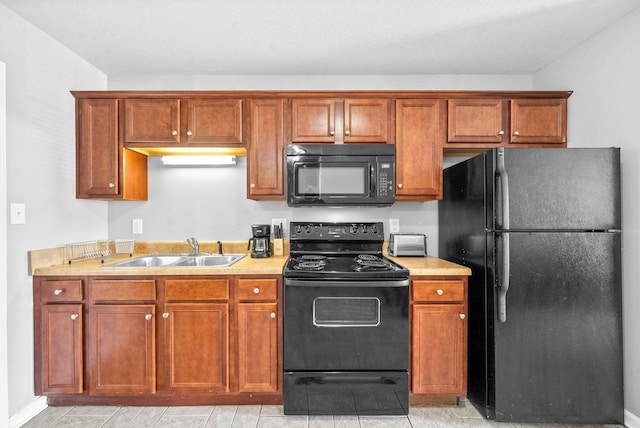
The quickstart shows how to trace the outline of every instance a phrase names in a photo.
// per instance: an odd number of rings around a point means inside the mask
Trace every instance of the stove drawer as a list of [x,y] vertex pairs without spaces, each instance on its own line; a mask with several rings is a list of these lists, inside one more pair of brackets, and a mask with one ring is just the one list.
[[412,288],[412,300],[415,302],[435,302],[439,303],[446,302],[464,302],[464,282],[457,280],[412,280],[411,286]]

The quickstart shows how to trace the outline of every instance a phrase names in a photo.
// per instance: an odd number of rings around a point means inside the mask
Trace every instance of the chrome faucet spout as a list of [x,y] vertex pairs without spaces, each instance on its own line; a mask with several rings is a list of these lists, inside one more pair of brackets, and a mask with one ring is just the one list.
[[199,244],[196,238],[194,237],[188,237],[190,238],[186,238],[186,242],[189,243],[193,250],[193,252],[195,255],[199,254]]

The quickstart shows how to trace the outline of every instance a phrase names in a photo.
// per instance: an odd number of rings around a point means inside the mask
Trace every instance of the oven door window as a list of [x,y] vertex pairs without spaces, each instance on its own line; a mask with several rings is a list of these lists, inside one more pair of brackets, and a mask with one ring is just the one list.
[[318,327],[377,327],[380,323],[380,299],[373,297],[316,297],[313,302],[313,324]]
[[296,187],[295,191],[298,196],[332,195],[341,196],[365,196],[369,194],[370,184],[370,167],[369,163],[348,163],[322,163],[314,164],[302,163],[297,165],[296,172]]

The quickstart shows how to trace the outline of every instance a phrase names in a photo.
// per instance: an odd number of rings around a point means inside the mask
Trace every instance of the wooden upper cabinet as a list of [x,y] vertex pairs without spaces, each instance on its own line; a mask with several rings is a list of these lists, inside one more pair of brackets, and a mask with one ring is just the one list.
[[567,141],[567,99],[513,99],[511,102],[511,143],[516,144],[551,144],[566,145]]
[[482,143],[501,144],[508,141],[508,100],[496,99],[450,99],[448,103],[448,143]]
[[125,99],[124,127],[125,131],[125,142],[130,143],[148,143],[175,144],[181,142],[180,123],[180,99],[153,99]]
[[293,99],[291,103],[291,141],[299,143],[372,143],[378,142],[386,143],[388,139],[388,134],[390,115],[389,109],[390,101],[384,98],[349,98],[345,99],[327,98]]
[[187,99],[186,101],[187,116],[185,132],[188,144],[243,145],[242,122],[242,100],[238,99]]
[[469,148],[484,148],[517,146],[528,147],[567,147],[567,98],[546,98],[534,97],[532,98],[488,98],[448,99],[448,137],[444,149]]
[[386,143],[388,140],[388,121],[390,116],[389,107],[390,101],[387,99],[344,99],[344,143],[354,143],[358,142],[367,143],[377,142]]
[[442,190],[442,148],[446,134],[446,121],[445,100],[437,99],[405,99],[396,101],[396,201],[422,201],[440,199]]
[[286,199],[284,185],[285,181],[284,140],[283,129],[284,99],[265,99],[263,100],[251,100],[250,105],[250,133],[247,160],[247,197],[255,200]]
[[132,98],[125,99],[124,124],[125,143],[129,146],[134,147],[138,146],[147,147],[186,146],[190,145],[201,146],[216,146],[243,145],[242,121],[242,99],[220,99],[196,98],[192,99],[164,98]]
[[122,147],[118,133],[119,103],[118,99],[76,98],[76,197],[82,199],[147,200],[147,158],[142,154],[133,152]]
[[336,100],[332,98],[326,99],[293,99],[291,105],[291,120],[292,122],[291,139],[294,142],[304,143],[311,142],[332,143],[336,141]]

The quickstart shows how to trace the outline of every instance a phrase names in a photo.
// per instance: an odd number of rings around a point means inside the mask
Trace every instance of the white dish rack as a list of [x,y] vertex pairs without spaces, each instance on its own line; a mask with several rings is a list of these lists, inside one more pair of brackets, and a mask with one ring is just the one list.
[[94,240],[71,243],[64,245],[64,259],[69,263],[76,260],[80,260],[102,258],[102,259],[117,255],[127,254],[132,255],[134,251],[135,239],[115,239],[113,240]]

